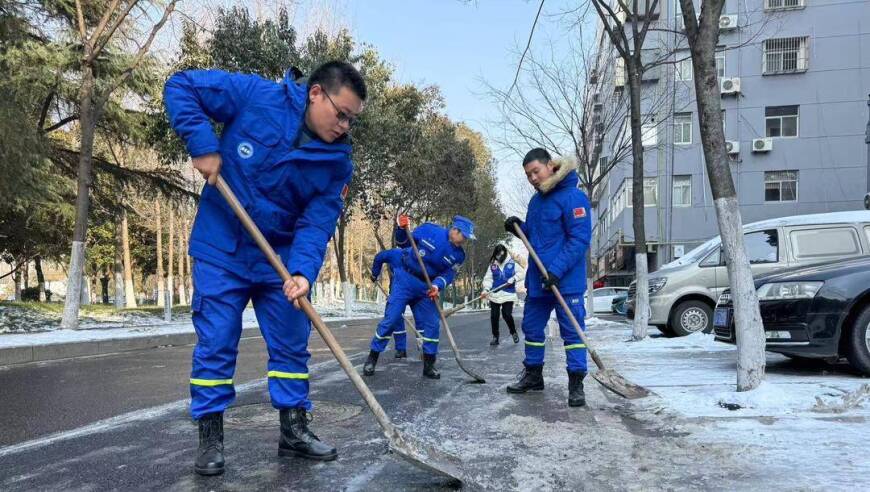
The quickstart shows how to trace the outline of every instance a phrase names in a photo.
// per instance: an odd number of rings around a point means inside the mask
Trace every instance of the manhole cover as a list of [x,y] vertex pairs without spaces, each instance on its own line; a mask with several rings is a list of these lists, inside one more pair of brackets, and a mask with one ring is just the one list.
[[[256,403],[246,405],[234,406],[227,409],[224,415],[225,422],[228,426],[249,428],[254,427],[260,427],[275,428],[279,426],[278,411],[272,407],[270,403]],[[350,419],[361,413],[362,407],[355,405],[350,405],[329,401],[319,401],[315,400],[312,415],[312,424],[318,425],[335,423]]]

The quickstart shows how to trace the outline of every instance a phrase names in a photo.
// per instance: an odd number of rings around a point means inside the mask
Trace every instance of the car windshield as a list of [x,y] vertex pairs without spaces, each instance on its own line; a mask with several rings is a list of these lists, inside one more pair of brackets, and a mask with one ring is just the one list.
[[710,239],[704,243],[691,250],[687,253],[678,259],[662,266],[663,268],[673,267],[693,263],[701,259],[713,249],[719,245],[720,241],[719,236]]

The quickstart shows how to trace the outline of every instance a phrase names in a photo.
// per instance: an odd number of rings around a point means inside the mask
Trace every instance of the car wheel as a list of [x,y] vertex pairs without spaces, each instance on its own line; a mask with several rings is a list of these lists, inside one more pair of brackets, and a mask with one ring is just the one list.
[[674,311],[670,320],[669,327],[675,336],[685,336],[697,332],[711,333],[712,329],[712,308],[706,303],[699,301],[685,301],[678,305]]
[[863,310],[853,324],[852,329],[850,330],[846,356],[851,366],[866,375],[870,375],[870,306],[866,306]]

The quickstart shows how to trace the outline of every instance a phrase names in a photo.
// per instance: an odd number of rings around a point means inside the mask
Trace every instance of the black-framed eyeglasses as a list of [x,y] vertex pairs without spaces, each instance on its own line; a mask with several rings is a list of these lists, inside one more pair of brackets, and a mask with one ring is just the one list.
[[358,120],[356,116],[349,115],[340,109],[334,102],[329,95],[327,91],[323,89],[323,93],[335,109],[337,118],[340,123],[346,123],[350,127],[354,127]]

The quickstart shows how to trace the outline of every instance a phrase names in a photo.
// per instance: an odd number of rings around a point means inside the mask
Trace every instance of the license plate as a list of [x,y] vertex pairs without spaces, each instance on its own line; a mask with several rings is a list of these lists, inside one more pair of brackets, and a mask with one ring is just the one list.
[[723,327],[729,327],[730,310],[726,308],[718,308],[714,310],[713,323],[714,326]]

